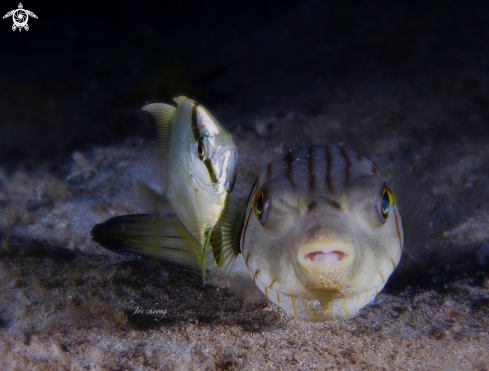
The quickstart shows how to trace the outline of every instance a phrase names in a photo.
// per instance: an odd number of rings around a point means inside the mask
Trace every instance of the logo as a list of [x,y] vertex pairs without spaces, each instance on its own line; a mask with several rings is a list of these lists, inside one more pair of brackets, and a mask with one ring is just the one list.
[[9,12],[3,16],[3,19],[12,16],[13,22],[12,31],[14,31],[18,28],[20,33],[23,28],[27,31],[29,30],[28,21],[29,16],[37,19],[38,17],[32,12],[28,10],[24,9],[22,3],[19,3],[18,8]]

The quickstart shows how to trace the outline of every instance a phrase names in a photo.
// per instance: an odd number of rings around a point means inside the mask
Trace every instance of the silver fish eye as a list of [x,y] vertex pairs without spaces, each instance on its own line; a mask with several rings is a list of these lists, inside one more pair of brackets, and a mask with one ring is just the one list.
[[197,141],[197,152],[199,159],[203,161],[206,153],[205,148],[204,142],[203,142],[202,138],[199,138]]

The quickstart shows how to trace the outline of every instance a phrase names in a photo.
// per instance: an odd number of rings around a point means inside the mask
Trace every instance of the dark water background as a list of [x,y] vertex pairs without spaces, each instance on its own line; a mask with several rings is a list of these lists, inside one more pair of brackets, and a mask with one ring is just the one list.
[[[418,134],[430,141],[443,137],[487,138],[489,113],[489,8],[486,1],[359,1],[355,2],[274,0],[268,1],[136,1],[102,2],[73,0],[69,2],[24,2],[24,8],[33,11],[40,19],[29,19],[30,31],[12,32],[11,18],[0,21],[0,160],[13,169],[22,162],[26,166],[47,158],[65,158],[71,151],[83,149],[95,144],[118,143],[128,137],[152,137],[154,125],[139,110],[145,102],[168,101],[174,96],[186,94],[211,107],[222,118],[253,115],[286,108],[312,115],[323,111],[325,104],[331,100],[346,99],[360,87],[374,91],[383,83],[407,88],[413,95],[435,95],[441,99],[447,115],[426,123],[427,127]],[[5,13],[17,6],[17,2],[3,2],[0,11]],[[411,112],[401,112],[391,119],[401,123]]]

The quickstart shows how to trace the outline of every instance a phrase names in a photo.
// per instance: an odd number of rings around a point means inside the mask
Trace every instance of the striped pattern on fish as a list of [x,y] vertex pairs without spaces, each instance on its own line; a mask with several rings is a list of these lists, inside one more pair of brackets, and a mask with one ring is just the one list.
[[304,146],[289,151],[269,164],[256,180],[249,195],[240,244],[240,248],[246,265],[255,284],[270,300],[295,317],[312,320],[323,320],[353,315],[362,307],[372,300],[383,287],[399,261],[403,250],[404,234],[401,215],[394,194],[385,180],[378,176],[376,167],[366,158],[347,148],[336,146]]

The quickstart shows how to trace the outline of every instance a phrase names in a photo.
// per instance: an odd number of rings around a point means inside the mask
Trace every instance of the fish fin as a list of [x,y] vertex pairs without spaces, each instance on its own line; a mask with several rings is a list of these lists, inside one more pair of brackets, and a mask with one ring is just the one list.
[[157,138],[156,147],[148,152],[147,154],[152,164],[156,167],[157,173],[160,177],[161,184],[165,187],[166,181],[166,177],[168,165],[168,159],[173,116],[176,109],[174,106],[162,103],[154,103],[142,107],[142,110],[149,112],[155,119],[157,126]]
[[[239,253],[239,239],[244,220],[246,209],[242,203],[234,199],[227,193],[224,197],[217,194],[215,188],[211,185],[194,188],[188,186],[193,180],[193,175],[189,173],[179,159],[174,158],[175,170],[172,174],[172,185],[168,190],[168,197],[173,203],[178,205],[183,224],[191,235],[200,242],[200,251],[194,250],[201,264],[202,273],[208,272],[213,275],[224,276],[231,268],[236,257]],[[190,192],[194,192],[199,199],[199,203],[194,203],[191,198],[180,195],[175,190],[181,187],[187,188]],[[201,229],[204,224],[206,229]]]
[[175,226],[177,230],[179,235],[182,239],[185,244],[192,253],[198,262],[202,277],[205,283],[206,269],[206,249],[204,249],[202,244],[192,235],[181,221],[176,216]]
[[161,208],[160,206],[164,197],[155,191],[145,183],[139,180],[136,185],[137,190],[142,206],[144,210],[151,213],[155,215],[162,215]]
[[282,131],[284,146],[285,151],[289,151],[289,150],[303,146],[310,145],[312,144],[311,141],[305,133],[302,125],[298,125],[295,123],[292,125],[286,125],[285,129]]
[[212,230],[210,241],[211,251],[212,257],[215,264],[214,268],[209,270],[211,274],[217,274],[226,277],[233,271],[235,262],[240,253],[240,238],[244,222],[246,210],[245,206],[239,201],[235,199],[230,195],[227,195],[222,213]]
[[109,219],[103,223],[95,225],[91,230],[92,240],[93,241],[110,250],[117,252],[122,252],[126,251],[137,254],[148,256],[154,259],[159,258],[162,234],[162,229],[159,227],[157,219],[152,215],[148,214],[138,214],[136,215],[130,215],[114,217]]
[[185,96],[177,96],[179,97],[175,97],[173,98],[174,102],[177,104],[177,108],[179,106],[186,101],[190,99]]
[[163,260],[176,263],[193,270],[198,270],[200,266],[191,248],[188,246],[193,243],[201,246],[196,240],[192,241],[188,240],[188,235],[182,236],[179,229],[181,223],[175,215],[167,214],[163,217],[160,217],[149,214],[138,214],[134,215],[129,215],[113,217],[100,224],[95,225],[91,231],[92,241],[97,242],[103,247],[118,253],[132,253],[149,257],[156,260]]
[[270,301],[259,289],[254,282],[245,264],[243,256],[240,253],[235,262],[232,270],[229,274],[228,279],[229,290],[236,296],[242,300],[255,303],[266,303]]
[[430,258],[431,252],[426,245],[429,239],[430,233],[428,225],[428,219],[425,213],[425,209],[421,206],[420,202],[422,194],[415,182],[413,177],[409,169],[409,165],[402,153],[398,152],[395,158],[391,182],[391,186],[395,196],[401,216],[404,234],[404,249],[413,259],[424,265],[426,265]]

